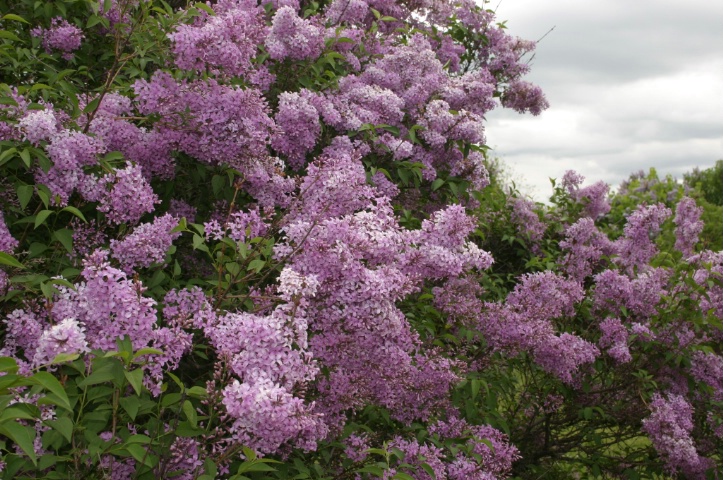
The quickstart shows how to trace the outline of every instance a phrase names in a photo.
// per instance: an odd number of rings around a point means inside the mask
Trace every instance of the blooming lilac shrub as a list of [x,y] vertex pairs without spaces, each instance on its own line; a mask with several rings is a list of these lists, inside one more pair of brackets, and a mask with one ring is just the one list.
[[[0,354],[0,475],[4,478],[399,478],[475,479],[533,478],[568,461],[578,471],[621,475],[637,466],[696,478],[715,471],[723,420],[720,404],[721,257],[696,241],[700,228],[693,196],[676,207],[677,242],[668,249],[656,238],[673,210],[654,201],[631,210],[617,233],[606,224],[611,212],[604,183],[581,188],[582,177],[570,171],[556,192],[557,207],[548,209],[499,188],[487,169],[484,117],[499,106],[538,115],[548,106],[541,89],[523,80],[534,43],[511,36],[490,11],[467,0],[431,2],[359,1],[316,2],[224,0],[182,8],[160,1],[54,2],[39,10],[31,0],[19,0],[10,10],[0,1],[3,24],[0,99]],[[600,444],[614,454],[599,456]],[[685,449],[670,447],[678,437]]]

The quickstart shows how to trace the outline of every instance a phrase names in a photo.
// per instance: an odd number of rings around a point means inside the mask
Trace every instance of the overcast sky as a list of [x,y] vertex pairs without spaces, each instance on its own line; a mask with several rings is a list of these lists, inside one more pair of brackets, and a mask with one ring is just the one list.
[[548,177],[561,178],[566,170],[575,169],[586,177],[585,185],[602,179],[615,187],[632,172],[655,167],[660,175],[671,174],[678,177],[695,167],[707,168],[723,157],[723,0],[510,0],[492,0],[488,7],[497,9],[498,20],[507,20],[508,33],[535,41],[554,27],[538,44],[531,71],[526,79],[543,87],[551,106],[538,117],[497,109],[487,116],[487,142],[536,200],[546,200],[551,192]]

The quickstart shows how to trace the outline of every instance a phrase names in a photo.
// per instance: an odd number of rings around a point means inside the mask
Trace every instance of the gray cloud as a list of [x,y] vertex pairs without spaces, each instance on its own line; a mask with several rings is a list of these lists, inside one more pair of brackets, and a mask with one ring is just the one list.
[[720,28],[723,23],[723,3],[706,0],[688,0],[683,8],[680,3],[667,0],[608,1],[556,0],[504,0],[497,10],[498,19],[508,19],[509,32],[524,38],[537,39],[554,25],[554,30],[539,43],[529,80],[543,87],[552,107],[539,117],[521,116],[513,112],[498,110],[488,115],[487,141],[533,191],[535,198],[542,200],[549,195],[549,177],[561,177],[565,170],[574,169],[586,176],[589,182],[603,180],[616,186],[632,172],[656,167],[661,175],[670,174],[679,176],[697,166],[707,168],[723,155],[723,44]]

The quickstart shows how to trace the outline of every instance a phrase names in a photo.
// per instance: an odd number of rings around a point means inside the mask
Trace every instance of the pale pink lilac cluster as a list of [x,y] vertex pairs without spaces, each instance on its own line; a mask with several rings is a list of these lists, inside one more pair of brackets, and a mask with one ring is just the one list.
[[63,206],[67,205],[72,194],[79,190],[83,195],[94,196],[98,181],[95,177],[84,172],[84,167],[97,166],[98,158],[105,150],[105,146],[101,140],[78,131],[64,129],[51,137],[50,142],[46,149],[48,156],[53,161],[53,166],[46,172],[39,168],[36,174],[36,180],[49,188],[56,203]]
[[50,109],[36,110],[28,111],[18,122],[17,127],[22,133],[23,138],[34,145],[39,145],[41,141],[47,141],[55,135],[58,131],[58,121],[51,108]]
[[319,112],[303,93],[295,93],[285,92],[280,95],[278,109],[274,119],[280,130],[271,138],[271,145],[277,151],[287,156],[291,167],[299,168],[304,165],[306,153],[313,149],[321,132],[321,126],[319,120]]
[[568,170],[563,177],[562,182],[562,186],[574,201],[584,205],[583,215],[594,220],[609,212],[611,208],[609,201],[607,197],[609,192],[609,185],[601,181],[589,186],[580,188],[585,177],[572,170]]
[[371,448],[368,436],[369,435],[352,433],[344,441],[345,447],[344,454],[351,460],[355,462],[362,462],[367,458],[369,453],[366,451]]
[[173,368],[190,346],[190,334],[184,332],[176,326],[164,327],[159,326],[157,320],[156,303],[153,299],[143,296],[144,286],[127,278],[124,272],[109,265],[107,252],[97,250],[85,260],[82,274],[85,281],[76,285],[74,289],[62,286],[58,287],[59,292],[54,301],[51,317],[57,321],[67,318],[75,318],[84,329],[85,338],[90,349],[115,350],[116,340],[128,335],[135,350],[145,347],[151,347],[161,350],[161,354],[151,356],[150,361],[144,368],[150,375],[146,379],[146,385],[156,394],[160,393],[160,385],[163,367]]
[[631,280],[627,275],[622,274],[615,270],[606,270],[594,276],[595,288],[593,295],[593,305],[598,312],[610,312],[616,315],[621,311],[621,307],[625,307],[630,315],[642,322],[646,321],[657,312],[657,305],[668,290],[668,280],[671,274],[668,270],[661,268],[651,268],[641,273]]
[[125,159],[138,165],[141,169],[144,177],[149,180],[155,177],[166,179],[173,178],[175,162],[171,154],[174,139],[153,128],[149,130],[145,128],[137,126],[126,119],[133,115],[133,108],[130,98],[115,93],[111,93],[104,96],[89,127],[88,131],[101,139],[107,150],[121,152]]
[[34,312],[29,309],[16,309],[3,319],[3,323],[5,327],[5,335],[3,345],[0,353],[4,356],[11,356],[16,358],[21,372],[28,372],[31,368],[31,363],[37,349],[39,340],[45,330],[49,325],[46,317],[42,314]]
[[462,480],[466,478],[484,480],[498,478],[506,478],[511,472],[513,463],[520,458],[519,450],[510,443],[508,436],[496,429],[486,425],[471,425],[461,418],[452,416],[445,421],[441,420],[429,426],[429,432],[443,439],[468,439],[464,445],[471,450],[469,455],[459,453],[447,467],[448,480]]
[[695,351],[692,356],[690,370],[691,374],[697,381],[705,383],[713,389],[713,398],[718,402],[723,401],[723,357],[717,354],[709,352]]
[[48,55],[55,50],[62,52],[62,57],[66,60],[71,60],[75,57],[72,52],[80,48],[84,36],[81,29],[76,26],[71,24],[66,20],[61,17],[54,17],[51,22],[51,26],[47,29],[38,26],[30,31],[33,36],[41,38],[43,47]]
[[204,224],[204,232],[207,239],[220,240],[227,237],[237,242],[242,243],[249,241],[254,238],[261,237],[266,234],[268,227],[257,208],[246,212],[239,211],[231,213],[225,220],[212,219]]
[[223,390],[223,404],[232,420],[230,430],[236,440],[261,452],[274,452],[288,443],[305,450],[312,450],[318,441],[327,435],[328,429],[321,416],[314,412],[314,403],[308,404],[295,391],[315,378],[318,372],[316,361],[308,350],[306,298],[315,296],[317,283],[315,278],[299,274],[287,268],[282,274],[280,288],[281,298],[291,303],[278,305],[269,315],[262,316],[245,313],[229,313],[206,325],[204,330],[222,361],[228,365],[235,377]]
[[[714,280],[723,278],[723,252],[714,252],[707,250],[688,258],[690,263],[698,267],[693,276],[693,279],[698,285],[707,287],[705,295],[698,297],[701,312],[705,315],[712,315],[716,318],[723,318],[723,286],[716,284]],[[723,331],[719,337],[723,339]],[[710,285],[711,280],[714,284]]]
[[67,318],[44,331],[38,340],[32,363],[37,366],[52,362],[57,355],[62,354],[82,354],[90,351],[85,336],[84,329],[75,318]]

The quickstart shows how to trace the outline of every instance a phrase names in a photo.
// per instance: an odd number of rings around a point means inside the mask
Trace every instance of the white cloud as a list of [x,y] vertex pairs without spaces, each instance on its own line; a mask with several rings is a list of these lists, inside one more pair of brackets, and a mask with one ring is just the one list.
[[539,44],[529,80],[543,86],[552,107],[537,118],[500,110],[488,114],[487,137],[496,154],[511,164],[524,179],[521,183],[532,185],[536,199],[543,200],[550,194],[548,177],[561,177],[565,170],[576,169],[591,181],[604,180],[616,186],[632,172],[656,167],[661,174],[681,175],[696,166],[706,168],[723,156],[723,62],[720,56],[723,46],[720,28],[723,23],[723,3],[706,0],[688,0],[685,5],[669,0],[606,1],[558,0],[504,0],[497,11],[499,20],[508,19],[509,32],[524,38],[538,38],[555,25],[554,30]]

